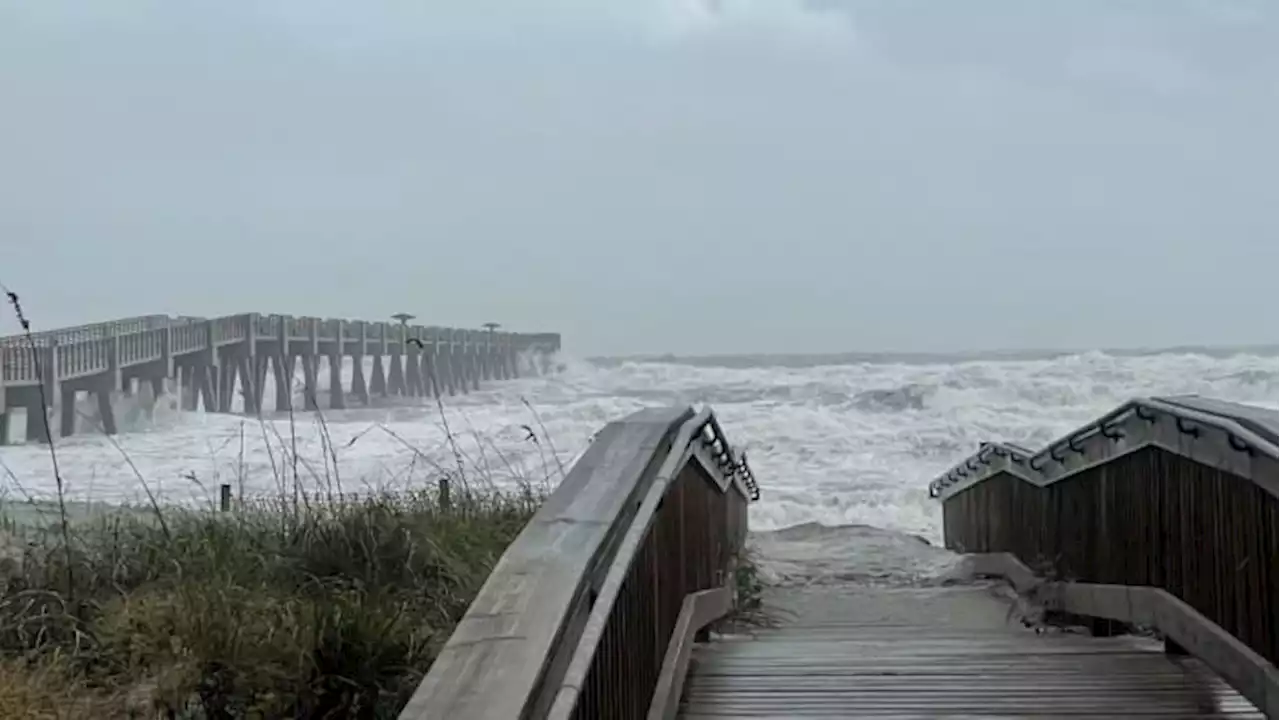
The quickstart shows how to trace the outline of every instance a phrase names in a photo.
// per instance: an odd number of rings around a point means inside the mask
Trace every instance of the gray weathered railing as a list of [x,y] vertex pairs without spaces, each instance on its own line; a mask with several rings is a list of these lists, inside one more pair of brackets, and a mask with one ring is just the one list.
[[606,426],[510,547],[506,551],[403,712],[401,718],[466,718],[470,720],[645,718],[670,705],[672,663],[686,661],[689,636],[731,608],[733,567],[745,541],[748,503],[754,481],[746,464],[730,447],[710,410],[655,409],[642,411]]
[[930,494],[942,500],[947,548],[982,555],[979,565],[1010,577],[1021,590],[1037,587],[1040,599],[1052,609],[1087,618],[1096,633],[1122,631],[1123,624],[1154,625],[1169,638],[1171,650],[1195,653],[1271,717],[1276,717],[1277,584],[1277,412],[1189,396],[1134,400],[1035,453],[1003,443],[989,443],[930,484]]
[[29,343],[41,347],[53,344],[71,344],[91,340],[100,340],[111,336],[143,332],[197,320],[193,318],[174,318],[164,315],[148,315],[105,322],[82,325],[39,332],[33,332],[29,340],[25,335],[16,335],[0,337],[0,347],[16,347],[25,346]]

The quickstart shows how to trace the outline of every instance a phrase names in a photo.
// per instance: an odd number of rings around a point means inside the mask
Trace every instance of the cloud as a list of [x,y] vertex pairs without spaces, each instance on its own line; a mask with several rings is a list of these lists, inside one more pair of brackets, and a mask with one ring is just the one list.
[[[603,352],[738,347],[743,336],[810,349],[825,343],[904,348],[1044,344],[1017,328],[1080,333],[1066,344],[1154,344],[1185,339],[1187,326],[1237,334],[1260,321],[1237,308],[1263,308],[1275,236],[1274,105],[1274,24],[1218,27],[1184,11],[1123,13],[1112,5],[969,4],[776,0],[466,0],[394,0],[358,6],[333,0],[272,0],[262,3],[130,1],[129,11],[69,0],[0,4],[0,264],[22,270],[48,323],[155,311],[158,298],[184,313],[262,309],[378,316],[389,306],[435,307],[452,322],[500,316],[514,327],[552,322],[582,346]],[[102,272],[150,265],[157,279],[91,300]],[[207,290],[168,265],[190,254],[204,275],[236,277],[236,293]],[[1170,315],[1159,283],[1196,286],[1199,317]],[[1070,324],[1088,311],[1111,317],[1116,306],[1132,317],[1168,318],[1163,326],[1124,320]],[[970,318],[1016,311],[1026,317],[973,330]],[[314,279],[304,287],[278,283],[282,265]],[[477,277],[500,289],[471,302]],[[1239,268],[1228,276],[1204,276],[1208,265]]]
[[1158,96],[1170,96],[1196,89],[1202,85],[1201,78],[1187,64],[1171,54],[1150,45],[1114,42],[1073,49],[1064,63],[1067,78],[1084,86],[1110,85],[1127,92],[1148,92]]
[[687,41],[710,37],[733,37],[746,40],[770,39],[801,43],[846,44],[853,40],[853,28],[848,13],[816,7],[800,0],[657,0],[653,5],[656,9],[656,30],[670,38]]

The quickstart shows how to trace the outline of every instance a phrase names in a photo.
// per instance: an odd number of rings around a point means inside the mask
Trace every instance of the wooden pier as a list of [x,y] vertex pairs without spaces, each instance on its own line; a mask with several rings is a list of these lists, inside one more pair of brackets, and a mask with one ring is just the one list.
[[[242,411],[252,414],[264,411],[266,379],[271,374],[275,386],[274,410],[292,410],[295,372],[300,368],[305,411],[319,408],[321,359],[328,367],[327,389],[331,409],[345,408],[348,400],[368,405],[375,397],[437,397],[478,390],[481,382],[519,377],[520,373],[546,371],[546,358],[561,349],[558,333],[517,333],[498,331],[495,323],[476,330],[407,324],[408,315],[400,322],[376,322],[250,313],[214,318],[146,316],[0,339],[0,444],[7,442],[13,408],[26,409],[26,439],[48,442],[49,414],[57,414],[60,435],[72,435],[76,429],[76,402],[81,393],[95,396],[102,429],[109,434],[117,431],[113,400],[147,382],[156,397],[175,389],[183,409],[231,413],[237,393],[243,397]],[[344,386],[343,373],[350,362],[350,387]],[[366,378],[366,359],[371,360],[371,370]]]

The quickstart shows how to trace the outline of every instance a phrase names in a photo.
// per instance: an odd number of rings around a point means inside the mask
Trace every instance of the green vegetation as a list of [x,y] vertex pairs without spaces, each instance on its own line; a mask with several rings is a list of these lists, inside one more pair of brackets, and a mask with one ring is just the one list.
[[0,718],[394,718],[499,557],[538,506],[541,494],[527,487],[515,493],[456,491],[446,500],[426,492],[322,504],[269,501],[225,513],[155,509],[153,514],[121,513],[76,523],[69,534],[58,524],[43,531],[22,532],[9,526],[0,572]]
[[761,577],[757,557],[758,553],[754,547],[748,545],[738,556],[734,565],[733,577],[736,600],[733,612],[720,623],[720,630],[731,633],[738,629],[770,626],[776,624],[776,620],[764,603],[765,583]]

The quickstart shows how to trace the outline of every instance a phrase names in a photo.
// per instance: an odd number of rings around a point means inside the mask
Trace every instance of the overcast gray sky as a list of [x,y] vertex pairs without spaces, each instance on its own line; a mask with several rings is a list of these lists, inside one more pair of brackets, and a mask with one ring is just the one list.
[[[0,0],[0,279],[23,294],[31,318],[43,327],[146,313],[223,314],[250,310],[374,319],[406,309],[440,325],[500,321],[513,329],[558,329],[577,352],[901,351],[1277,342],[1277,4],[1265,1],[1143,2],[676,0],[398,0],[392,3],[333,0]],[[16,325],[5,311],[0,333]]]

